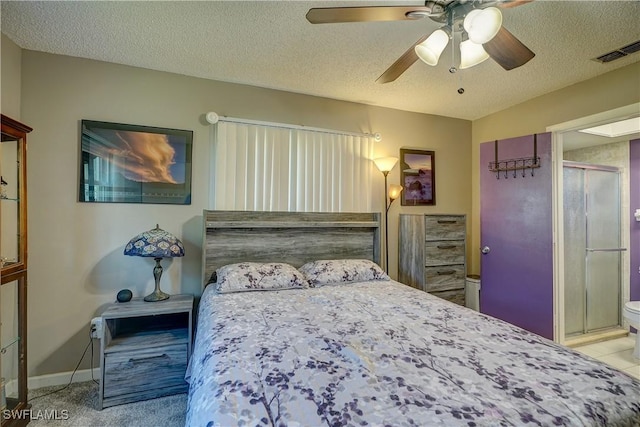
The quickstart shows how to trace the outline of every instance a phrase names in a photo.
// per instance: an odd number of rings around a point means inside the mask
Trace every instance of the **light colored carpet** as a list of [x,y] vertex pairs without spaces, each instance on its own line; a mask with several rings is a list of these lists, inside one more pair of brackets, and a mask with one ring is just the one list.
[[[29,398],[32,405],[32,415],[35,419],[28,426],[67,427],[73,426],[90,427],[96,426],[105,427],[135,426],[164,427],[184,426],[187,400],[187,393],[105,408],[101,411],[97,409],[98,397],[98,384],[92,381],[79,383],[74,383],[62,391],[38,398],[37,397],[62,388],[61,386],[40,388],[29,391]],[[45,418],[53,413],[59,418],[65,418],[61,415],[66,410],[69,418],[53,420]]]

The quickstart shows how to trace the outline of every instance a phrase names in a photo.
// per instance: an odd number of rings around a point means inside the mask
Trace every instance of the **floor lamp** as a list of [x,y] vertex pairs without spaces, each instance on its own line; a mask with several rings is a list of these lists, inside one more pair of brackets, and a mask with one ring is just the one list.
[[390,207],[393,202],[400,194],[402,190],[402,186],[398,185],[393,185],[388,189],[387,177],[389,173],[395,166],[399,159],[395,157],[386,157],[374,159],[374,161],[379,170],[384,174],[384,189],[385,211],[385,237],[384,241],[385,253],[385,270],[388,274],[388,212]]

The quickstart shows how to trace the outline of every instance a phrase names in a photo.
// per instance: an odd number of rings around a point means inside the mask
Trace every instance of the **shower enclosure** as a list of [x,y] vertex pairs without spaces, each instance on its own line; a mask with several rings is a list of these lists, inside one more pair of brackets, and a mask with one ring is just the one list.
[[619,327],[621,319],[622,252],[626,249],[621,247],[621,226],[620,173],[617,168],[583,163],[564,161],[563,166],[564,208],[564,239],[565,337],[572,337],[596,331]]

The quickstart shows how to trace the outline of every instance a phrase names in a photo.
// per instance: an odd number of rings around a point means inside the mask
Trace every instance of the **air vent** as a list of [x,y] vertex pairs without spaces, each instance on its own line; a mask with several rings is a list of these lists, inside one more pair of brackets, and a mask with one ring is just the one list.
[[620,58],[627,56],[628,55],[623,52],[619,51],[613,51],[598,57],[594,60],[604,63],[607,63]]
[[603,63],[607,63],[624,57],[630,54],[640,51],[640,40],[610,52],[604,54],[592,60]]
[[619,50],[627,54],[631,54],[640,51],[640,40],[639,40],[624,47]]

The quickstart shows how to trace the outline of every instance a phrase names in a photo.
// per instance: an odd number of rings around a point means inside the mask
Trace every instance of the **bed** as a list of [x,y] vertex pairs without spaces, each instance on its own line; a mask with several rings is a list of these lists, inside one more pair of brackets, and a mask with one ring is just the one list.
[[525,330],[430,295],[389,279],[376,265],[379,260],[379,219],[377,214],[330,214],[248,213],[205,211],[204,270],[207,285],[200,301],[194,350],[187,373],[189,387],[187,426],[275,425],[280,426],[361,425],[388,426],[510,426],[531,425],[640,426],[640,381],[624,373]]

